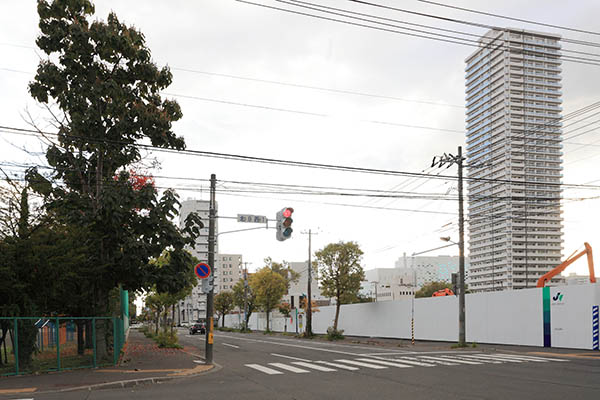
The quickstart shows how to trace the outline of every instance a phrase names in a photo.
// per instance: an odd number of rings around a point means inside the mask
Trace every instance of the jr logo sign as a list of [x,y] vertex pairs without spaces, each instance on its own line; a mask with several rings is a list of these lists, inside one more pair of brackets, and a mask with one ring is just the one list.
[[561,302],[563,298],[563,293],[562,295],[559,291],[552,299],[553,299],[553,301],[557,302]]

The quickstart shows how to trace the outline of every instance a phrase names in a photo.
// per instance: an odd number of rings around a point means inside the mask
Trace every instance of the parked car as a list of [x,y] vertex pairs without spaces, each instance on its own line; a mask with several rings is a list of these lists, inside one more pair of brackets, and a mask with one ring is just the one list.
[[204,324],[202,323],[194,323],[189,329],[189,334],[192,335],[197,334],[195,333],[205,334],[206,332],[206,328]]

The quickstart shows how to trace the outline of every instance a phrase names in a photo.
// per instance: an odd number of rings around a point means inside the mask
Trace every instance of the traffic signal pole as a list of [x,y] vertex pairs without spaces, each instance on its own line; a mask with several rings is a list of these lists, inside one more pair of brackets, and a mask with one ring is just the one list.
[[211,173],[210,186],[209,222],[208,251],[208,263],[211,268],[211,276],[209,277],[210,289],[207,298],[207,307],[206,314],[207,328],[205,346],[205,363],[209,365],[213,364],[213,334],[214,324],[213,320],[214,308],[214,280],[215,272],[215,241],[216,237],[215,233],[216,211],[215,190],[216,192],[216,175]]

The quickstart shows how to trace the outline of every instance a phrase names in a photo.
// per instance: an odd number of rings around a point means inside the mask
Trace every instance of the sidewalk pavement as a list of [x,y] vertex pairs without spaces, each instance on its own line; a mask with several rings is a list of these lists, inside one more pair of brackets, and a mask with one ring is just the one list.
[[203,354],[203,349],[195,347],[185,347],[181,349],[160,349],[152,339],[146,338],[142,333],[132,328],[119,365],[105,368],[73,370],[69,371],[17,376],[0,377],[0,396],[76,390],[81,389],[92,390],[96,389],[128,387],[143,384],[162,382],[173,379],[194,376],[211,370],[213,366],[204,365]]

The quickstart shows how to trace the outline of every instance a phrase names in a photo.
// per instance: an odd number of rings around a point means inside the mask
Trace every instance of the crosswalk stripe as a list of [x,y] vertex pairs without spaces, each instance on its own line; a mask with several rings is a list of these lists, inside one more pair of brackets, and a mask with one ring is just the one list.
[[252,368],[261,372],[271,375],[279,374],[283,374],[283,372],[279,371],[266,367],[256,364],[245,364],[246,367]]
[[358,370],[359,370],[359,368],[341,364],[324,361],[316,361],[316,363],[317,363],[334,367],[351,371]]
[[412,368],[412,366],[393,362],[381,360],[365,358],[360,358],[356,360],[358,361],[362,361],[389,366],[400,368]]
[[292,364],[298,365],[320,371],[325,372],[330,372],[337,371],[334,369],[325,367],[306,362],[296,361],[298,362],[292,362]]
[[339,359],[334,361],[339,362],[346,363],[348,364],[360,366],[367,368],[376,369],[385,369],[389,367],[379,365],[375,365],[362,362],[355,361],[351,360]]
[[[552,358],[535,356],[523,355],[519,355],[518,357],[522,359],[536,359],[549,361],[562,362],[569,362],[569,360],[560,359],[556,358]],[[503,354],[504,356],[508,356],[509,355]]]
[[501,354],[500,353],[497,357],[504,359],[511,359],[527,361],[536,362],[548,362],[549,360],[537,358],[528,357],[524,356]]
[[526,361],[520,360],[510,359],[499,357],[492,355],[472,355],[468,357],[483,359],[489,359],[498,361],[502,362],[506,362],[521,363]]
[[269,365],[285,370],[290,371],[296,373],[309,373],[309,371],[299,368],[281,363],[269,363]]
[[435,359],[443,361],[453,362],[461,364],[477,365],[481,365],[483,363],[474,361],[469,361],[448,356],[433,357],[427,356],[421,356],[422,359]]
[[396,362],[400,362],[406,364],[419,366],[428,367],[433,367],[434,365],[430,363],[427,363],[418,361],[410,360],[403,358],[395,358],[394,361]]
[[457,363],[453,363],[448,361],[438,360],[437,360],[432,357],[420,356],[421,357],[416,359],[414,358],[408,358],[406,359],[412,360],[425,361],[431,363],[444,365],[449,366],[453,366],[460,365]]
[[502,364],[502,361],[496,361],[496,360],[480,358],[474,357],[470,355],[461,355],[457,357],[459,357],[462,359],[472,360],[476,360],[479,362],[497,364]]

